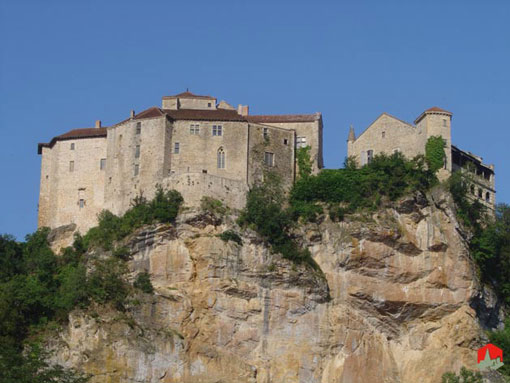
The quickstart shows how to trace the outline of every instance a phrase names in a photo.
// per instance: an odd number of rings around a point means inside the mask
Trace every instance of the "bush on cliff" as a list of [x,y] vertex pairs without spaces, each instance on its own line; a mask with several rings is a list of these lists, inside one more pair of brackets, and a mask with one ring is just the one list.
[[438,182],[434,172],[426,168],[424,156],[418,156],[411,160],[406,159],[400,152],[390,155],[382,154],[376,155],[370,163],[358,169],[353,158],[347,158],[344,169],[324,169],[319,174],[298,179],[291,191],[290,202],[297,215],[313,217],[320,210],[312,204],[323,202],[335,207],[342,204],[343,212],[353,212],[357,209],[376,209],[384,199],[393,201],[406,194],[417,190],[425,191]]

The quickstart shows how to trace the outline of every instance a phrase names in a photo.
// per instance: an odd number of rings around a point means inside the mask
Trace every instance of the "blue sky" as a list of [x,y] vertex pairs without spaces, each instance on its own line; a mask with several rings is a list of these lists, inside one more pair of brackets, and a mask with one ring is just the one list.
[[346,139],[349,125],[353,124],[358,134],[383,111],[412,122],[424,109],[436,105],[453,112],[452,133],[454,144],[484,157],[485,162],[496,164],[497,202],[510,202],[510,129],[507,116],[510,104],[510,1],[222,1],[44,1],[2,0],[0,6],[0,122],[2,186],[0,190],[0,233],[10,233],[20,238],[36,229],[36,214],[39,185],[40,159],[36,152],[37,144],[73,128],[91,127],[98,118],[105,126],[126,119],[131,108],[139,111],[160,103],[161,96],[175,94],[188,88],[195,93],[210,94],[234,104],[249,104],[251,114],[323,112],[324,121],[324,154],[326,167],[340,167],[346,154]]

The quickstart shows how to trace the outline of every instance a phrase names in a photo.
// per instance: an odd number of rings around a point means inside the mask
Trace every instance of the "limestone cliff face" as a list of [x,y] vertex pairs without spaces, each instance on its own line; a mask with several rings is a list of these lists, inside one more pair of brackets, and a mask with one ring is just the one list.
[[464,366],[476,368],[476,349],[483,343],[483,332],[472,304],[481,294],[474,267],[446,196],[438,193],[427,198],[419,195],[399,202],[396,206],[365,217],[348,217],[345,222],[335,223],[326,218],[320,223],[301,226],[296,235],[309,250],[325,275],[273,255],[254,232],[242,232],[243,245],[223,241],[215,235],[235,226],[232,218],[219,219],[197,213],[182,214],[175,227],[159,225],[136,232],[128,241],[133,254],[129,266],[134,275],[141,270],[149,270],[156,293],[145,296],[125,314],[105,309],[72,312],[69,324],[51,343],[56,350],[55,361],[94,374],[93,382],[119,382],[210,383],[214,382],[391,383],[438,383],[443,372]]

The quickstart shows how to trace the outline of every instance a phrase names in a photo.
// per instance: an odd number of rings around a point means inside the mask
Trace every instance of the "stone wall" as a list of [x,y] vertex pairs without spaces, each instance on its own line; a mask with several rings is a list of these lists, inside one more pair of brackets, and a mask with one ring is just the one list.
[[[72,223],[77,224],[77,229],[83,232],[95,224],[97,215],[104,207],[104,192],[105,170],[100,168],[100,159],[106,159],[106,140],[102,138],[83,138],[70,140],[57,141],[52,148],[44,147],[42,151],[41,178],[38,225],[40,228],[45,226],[53,228]],[[72,144],[75,149],[70,149]]]
[[208,196],[222,201],[225,205],[236,209],[240,209],[244,207],[246,200],[246,194],[248,187],[245,181],[224,178],[210,174],[200,173],[189,173],[185,174],[174,174],[165,178],[162,182],[162,186],[168,189],[174,189],[178,191],[183,195],[184,201],[184,205],[190,207],[195,207],[199,206],[203,196]]

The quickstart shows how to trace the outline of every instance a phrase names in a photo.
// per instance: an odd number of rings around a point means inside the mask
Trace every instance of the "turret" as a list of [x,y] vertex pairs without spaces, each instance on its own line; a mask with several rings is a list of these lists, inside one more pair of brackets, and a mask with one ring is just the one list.
[[356,139],[354,128],[351,124],[350,127],[347,141],[348,143],[348,151],[347,155],[349,156],[353,155],[352,150],[352,146]]

